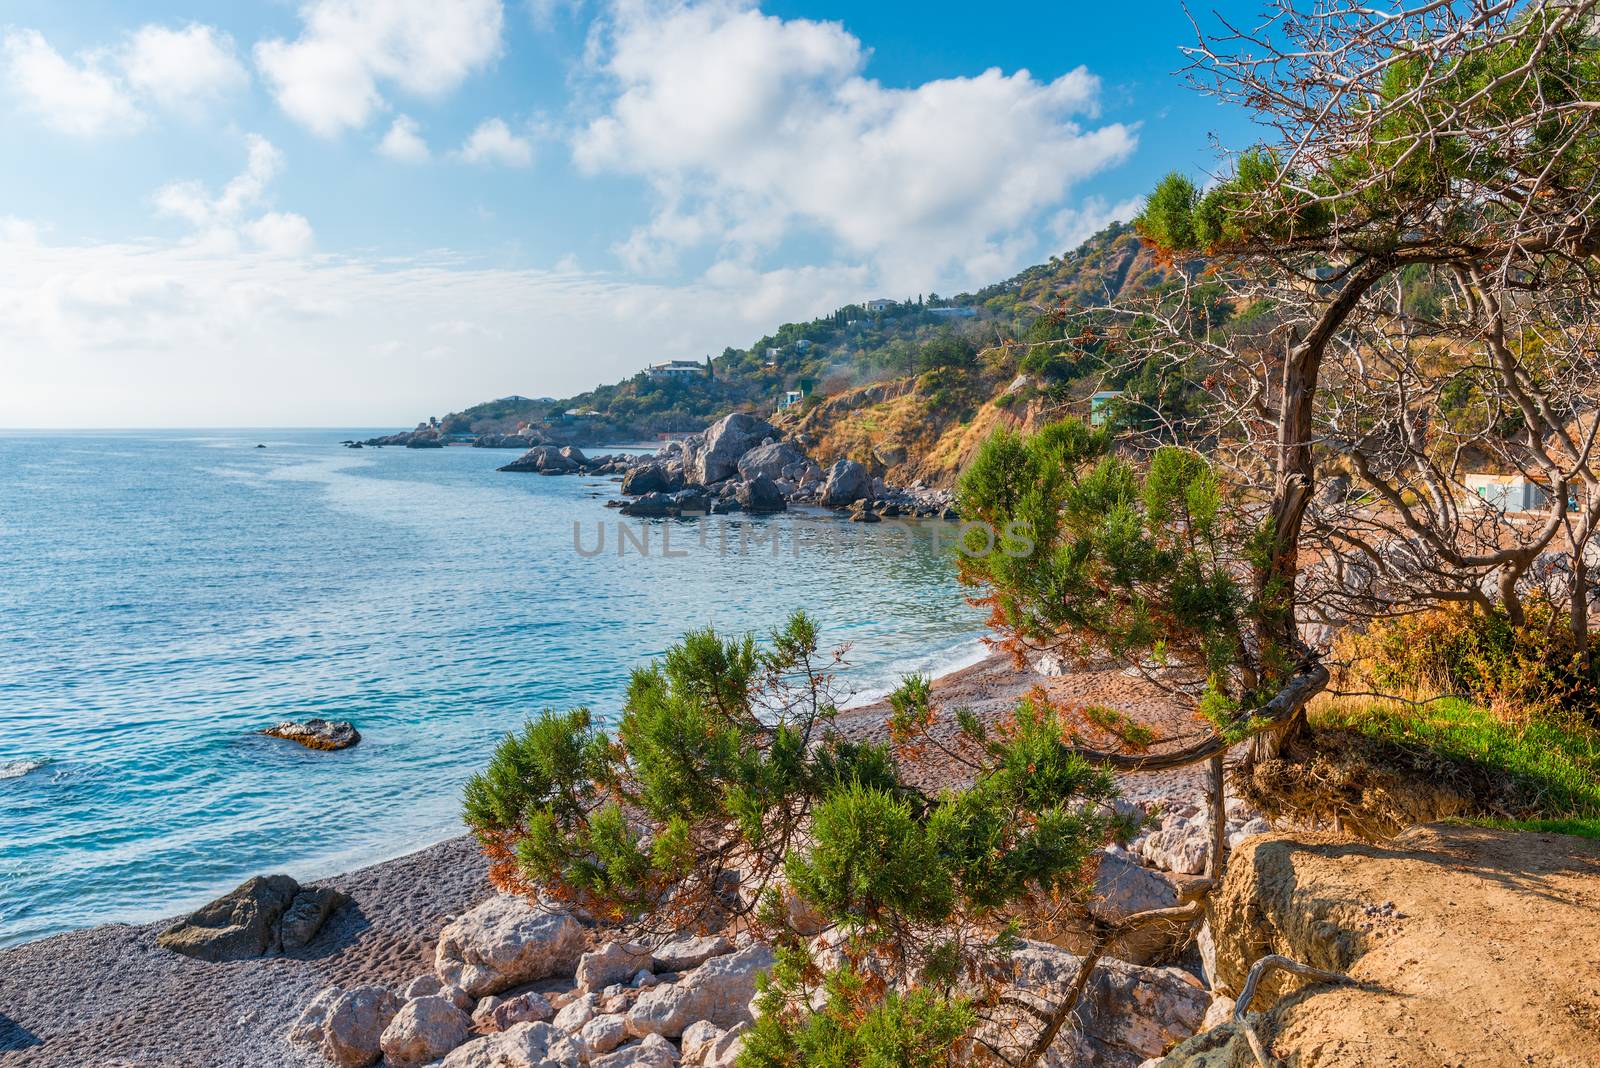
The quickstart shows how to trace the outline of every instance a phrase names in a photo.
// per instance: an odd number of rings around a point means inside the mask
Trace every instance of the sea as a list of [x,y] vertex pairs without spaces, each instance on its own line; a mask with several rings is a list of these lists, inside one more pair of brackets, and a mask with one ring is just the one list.
[[[542,710],[587,706],[604,722],[617,719],[629,675],[692,627],[764,635],[800,609],[818,621],[825,645],[845,649],[837,681],[842,706],[879,697],[907,673],[936,673],[981,658],[982,616],[957,585],[947,523],[853,524],[825,512],[631,521],[604,505],[618,490],[606,477],[500,473],[516,452],[462,447],[422,450],[341,447],[380,431],[356,429],[0,433],[0,946],[101,922],[141,922],[181,913],[262,872],[320,877],[394,857],[459,834],[462,783],[485,763],[497,740]],[[317,716],[354,722],[363,741],[343,752],[316,752],[257,733],[278,721]]]

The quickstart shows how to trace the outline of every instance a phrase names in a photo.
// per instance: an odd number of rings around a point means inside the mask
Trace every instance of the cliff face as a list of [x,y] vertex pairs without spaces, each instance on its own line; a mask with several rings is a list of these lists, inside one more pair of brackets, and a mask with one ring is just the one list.
[[[1301,980],[1281,976],[1263,984],[1253,1007],[1265,1011],[1256,1029],[1272,1053],[1290,1068],[1355,1068],[1434,1065],[1576,1068],[1600,1062],[1600,842],[1564,836],[1434,824],[1414,829],[1383,845],[1312,835],[1271,835],[1249,840],[1234,858],[1209,920],[1216,939],[1215,984],[1222,993],[1238,993],[1252,964],[1269,952],[1345,973],[1355,984],[1305,986]],[[1224,1026],[1195,1036],[1159,1062],[1161,1068],[1256,1068],[1243,1036]]]

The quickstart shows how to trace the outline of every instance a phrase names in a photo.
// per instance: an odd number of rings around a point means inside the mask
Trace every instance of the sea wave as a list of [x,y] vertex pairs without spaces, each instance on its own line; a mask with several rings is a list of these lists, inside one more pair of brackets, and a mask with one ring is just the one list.
[[52,763],[51,758],[40,758],[36,759],[20,759],[0,763],[0,780],[6,780],[20,778]]

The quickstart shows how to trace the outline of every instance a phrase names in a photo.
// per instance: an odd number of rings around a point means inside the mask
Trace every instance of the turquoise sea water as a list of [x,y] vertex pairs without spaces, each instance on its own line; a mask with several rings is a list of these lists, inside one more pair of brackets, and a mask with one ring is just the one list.
[[[386,858],[458,833],[458,791],[501,734],[543,708],[583,704],[614,718],[629,672],[691,626],[766,631],[796,607],[813,613],[830,643],[852,643],[842,681],[861,699],[884,690],[901,672],[939,668],[975,655],[980,614],[964,602],[932,527],[857,526],[826,516],[627,521],[602,505],[616,490],[606,479],[496,473],[515,454],[497,450],[342,450],[336,442],[371,431],[0,433],[0,945],[102,921],[154,919],[198,904],[257,872],[320,876]],[[344,753],[316,753],[253,733],[277,720],[315,715],[353,720],[365,739]],[[618,557],[618,523],[634,537]]]

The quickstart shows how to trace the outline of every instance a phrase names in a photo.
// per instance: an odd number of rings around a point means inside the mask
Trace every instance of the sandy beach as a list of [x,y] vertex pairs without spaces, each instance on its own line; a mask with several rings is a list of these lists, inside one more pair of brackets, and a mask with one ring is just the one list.
[[[436,934],[447,920],[491,894],[482,859],[472,839],[461,836],[390,861],[319,881],[349,894],[353,902],[336,913],[306,949],[286,956],[225,964],[203,963],[157,948],[153,939],[170,921],[136,925],[108,924],[44,939],[0,952],[0,1066],[82,1068],[313,1068],[321,1062],[284,1042],[283,1036],[304,1005],[326,985],[366,983],[397,986],[431,971]],[[992,656],[935,680],[934,697],[948,711],[965,705],[987,719],[1002,714],[1035,685],[1060,702],[1113,704],[1161,731],[1164,744],[1177,744],[1199,728],[1140,680],[1115,671],[1089,671],[1053,677],[1016,669],[1006,657]],[[1198,792],[1200,771],[1189,769],[1125,780],[1125,794],[1135,800]],[[850,737],[882,739],[885,705],[881,702],[841,713],[836,725]],[[908,767],[908,778],[929,789],[960,781],[960,771],[941,759],[925,758]],[[953,716],[945,716],[938,729],[945,738],[954,735]]]

